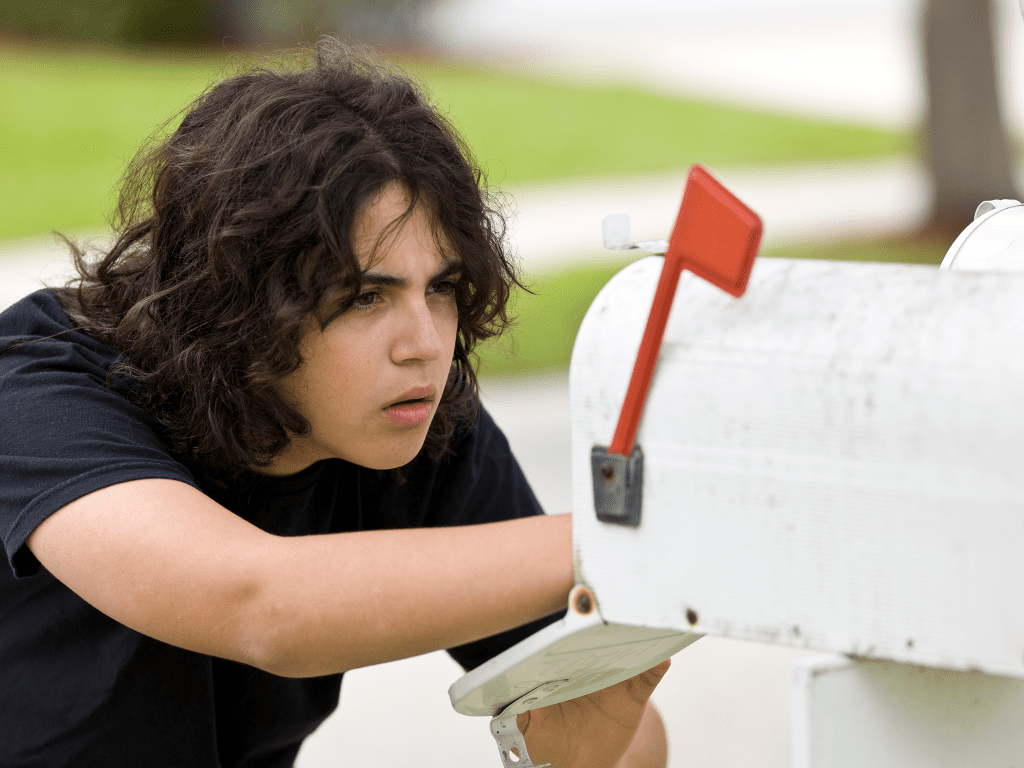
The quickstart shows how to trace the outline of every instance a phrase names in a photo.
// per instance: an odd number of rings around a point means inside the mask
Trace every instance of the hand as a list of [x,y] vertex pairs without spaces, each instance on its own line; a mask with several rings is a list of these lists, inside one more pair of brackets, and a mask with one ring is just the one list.
[[[615,768],[626,754],[643,720],[649,697],[670,666],[670,659],[630,679],[588,695],[517,715],[517,726],[524,736],[531,760],[537,764],[551,763],[552,768]],[[655,762],[650,768],[659,768]]]

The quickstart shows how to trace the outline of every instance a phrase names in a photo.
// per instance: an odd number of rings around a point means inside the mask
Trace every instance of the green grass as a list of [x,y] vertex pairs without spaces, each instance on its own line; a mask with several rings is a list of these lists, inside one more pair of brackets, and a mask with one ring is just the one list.
[[907,134],[667,97],[633,88],[545,81],[523,75],[468,67],[453,68],[434,65],[421,67],[426,82],[442,104],[450,105],[449,115],[462,130],[494,183],[538,181],[561,178],[654,172],[685,168],[696,162],[712,165],[770,164],[812,160],[868,158],[910,151],[912,140]]
[[955,237],[921,235],[877,240],[854,240],[829,243],[809,244],[772,249],[766,255],[772,257],[803,258],[852,261],[929,264],[938,266]]
[[49,231],[101,228],[114,201],[113,191],[124,168],[138,146],[165,120],[198,94],[224,62],[209,56],[144,58],[127,52],[76,49],[47,52],[31,48],[5,49],[0,55],[0,200],[0,239]]
[[[610,261],[607,254],[586,261],[588,265],[556,271],[531,283],[532,295],[517,291],[513,305],[518,320],[515,326],[501,338],[485,343],[480,349],[481,374],[502,376],[533,371],[564,369],[568,366],[575,337],[586,311],[599,291],[611,277],[633,260],[620,257]],[[905,262],[938,265],[952,240],[926,238],[920,239],[903,238],[875,241],[850,241],[773,249],[761,256],[885,262]]]
[[557,271],[528,283],[531,293],[516,290],[511,306],[516,321],[514,326],[501,337],[487,342],[479,348],[481,374],[498,375],[567,367],[577,331],[587,310],[601,288],[619,271],[631,262],[631,258],[600,256],[586,265]]
[[[777,163],[804,160],[873,157],[908,151],[913,141],[908,135],[869,128],[822,122],[665,97],[630,88],[575,85],[475,67],[416,61],[407,63],[461,130],[493,183],[507,185],[592,176],[652,172],[683,168],[695,161],[716,165]],[[0,65],[0,239],[102,227],[115,200],[113,191],[124,167],[142,141],[211,82],[230,71],[231,59],[222,52],[199,51],[179,54],[61,46],[31,47],[5,41]]]

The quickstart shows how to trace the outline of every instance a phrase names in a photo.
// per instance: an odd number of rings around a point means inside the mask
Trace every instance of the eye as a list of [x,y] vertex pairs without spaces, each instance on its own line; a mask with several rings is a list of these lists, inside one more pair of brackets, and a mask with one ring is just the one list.
[[430,293],[453,294],[456,290],[456,281],[452,280],[439,280],[430,287]]
[[459,278],[455,277],[437,281],[430,286],[430,292],[434,294],[449,295],[454,295],[457,290],[457,286]]
[[353,300],[351,306],[357,309],[365,309],[377,303],[382,299],[379,293],[374,291],[367,291],[356,296]]

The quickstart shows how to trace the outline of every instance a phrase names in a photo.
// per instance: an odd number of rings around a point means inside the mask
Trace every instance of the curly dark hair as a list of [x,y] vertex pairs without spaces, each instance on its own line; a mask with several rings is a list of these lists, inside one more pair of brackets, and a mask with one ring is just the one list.
[[332,290],[353,298],[359,293],[360,267],[350,240],[357,217],[388,185],[399,184],[409,196],[410,209],[421,205],[463,266],[456,289],[458,332],[451,374],[423,448],[433,458],[444,456],[456,430],[476,413],[478,396],[472,353],[477,342],[500,333],[510,321],[505,306],[519,278],[503,247],[504,220],[482,191],[482,176],[457,132],[407,76],[355,53],[332,38],[285,58],[286,65],[260,66],[217,83],[187,108],[177,130],[138,154],[125,175],[115,222],[119,238],[95,263],[72,244],[78,277],[56,295],[75,324],[124,355],[109,375],[131,379],[139,403],[160,423],[170,450],[207,472],[221,476],[267,466],[295,437],[309,434],[308,421],[279,395],[279,382],[302,365],[298,344]]

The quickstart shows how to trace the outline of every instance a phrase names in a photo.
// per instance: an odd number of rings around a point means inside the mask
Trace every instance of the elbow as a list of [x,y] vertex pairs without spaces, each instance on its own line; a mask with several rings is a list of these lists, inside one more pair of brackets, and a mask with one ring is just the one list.
[[345,673],[356,665],[330,664],[291,645],[275,645],[271,643],[253,643],[246,651],[244,663],[276,676],[286,678],[306,678]]
[[235,660],[276,676],[292,678],[314,676],[304,672],[301,662],[302,655],[296,637],[295,620],[282,609],[264,606],[256,606],[246,612],[246,619],[236,635],[236,656]]
[[[257,559],[241,565],[246,587],[233,595],[230,625],[227,632],[230,638],[224,657],[279,677],[304,677],[300,664],[303,629],[301,609],[280,578],[281,569],[277,561],[277,549],[263,550]],[[283,540],[276,537],[268,537],[270,547],[279,547]]]
[[238,656],[235,660],[275,676],[292,678],[306,676],[300,674],[294,661],[288,653],[265,637],[251,637],[240,643]]
[[316,629],[290,606],[282,602],[264,601],[260,605],[254,606],[237,637],[238,661],[276,676],[290,678],[305,678],[345,672],[353,666],[344,663],[338,648],[326,648]]
[[282,655],[264,654],[251,656],[247,661],[249,665],[269,674],[284,678],[301,678],[318,676],[314,673],[304,670],[290,659]]

